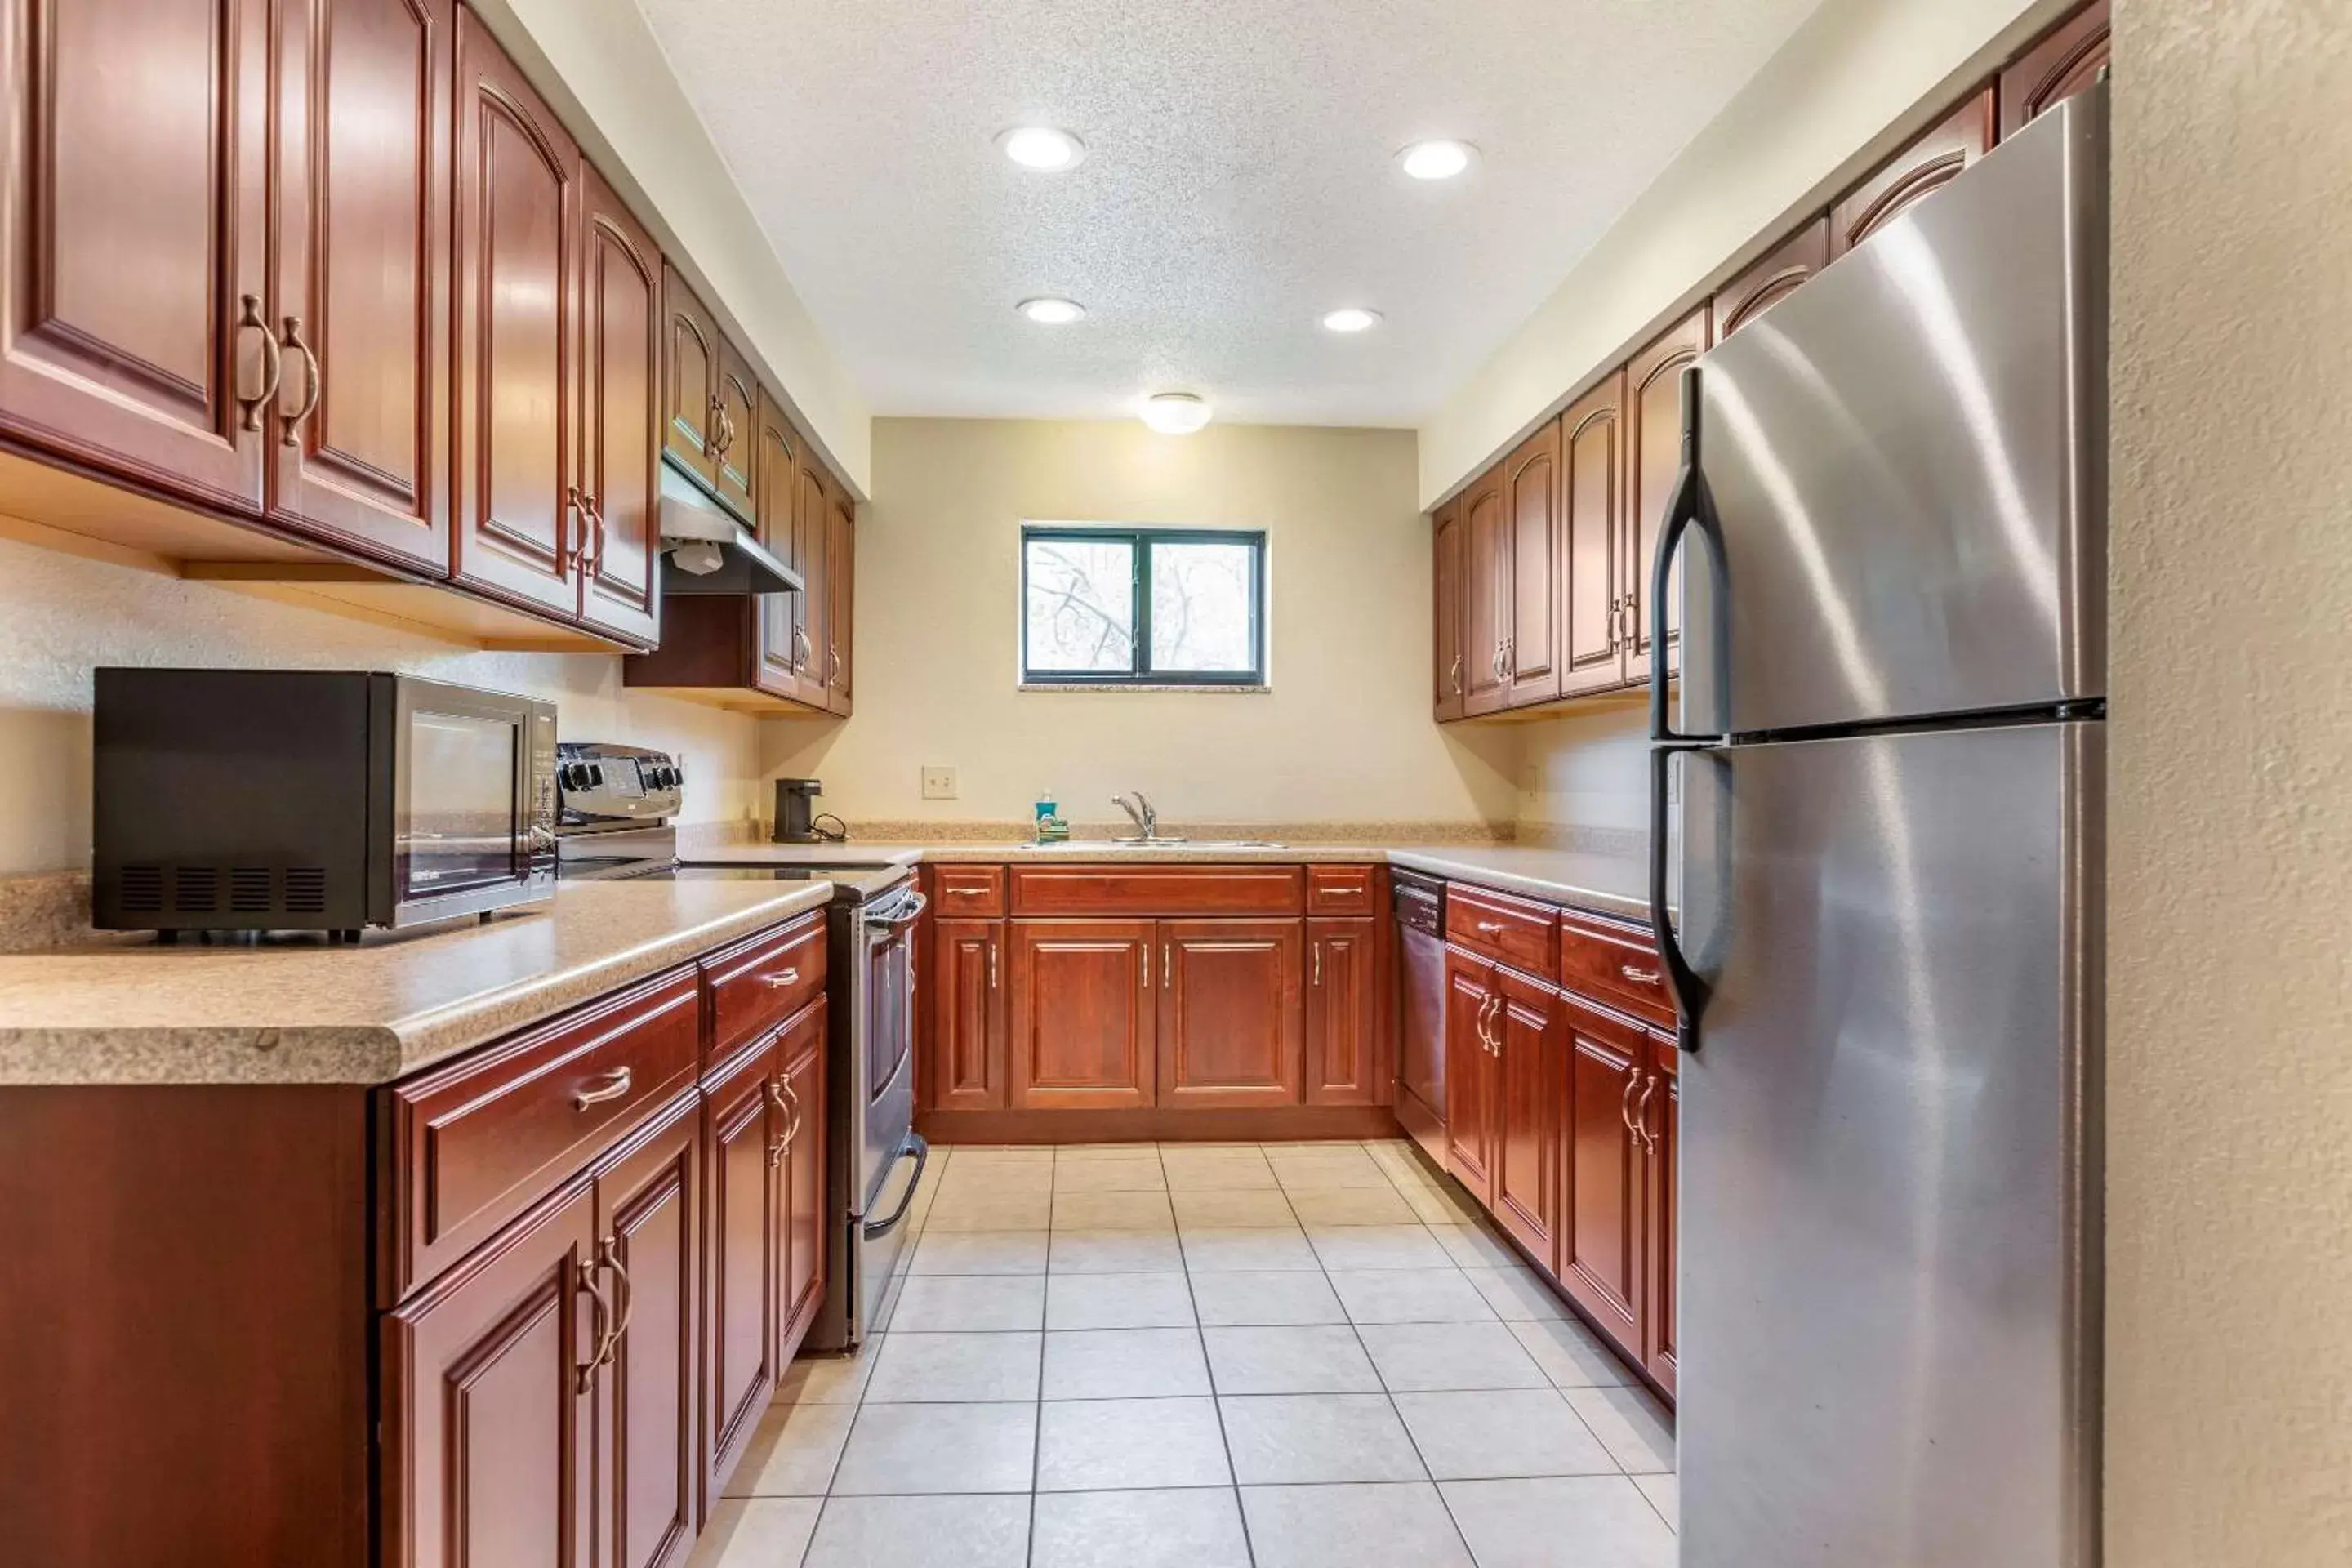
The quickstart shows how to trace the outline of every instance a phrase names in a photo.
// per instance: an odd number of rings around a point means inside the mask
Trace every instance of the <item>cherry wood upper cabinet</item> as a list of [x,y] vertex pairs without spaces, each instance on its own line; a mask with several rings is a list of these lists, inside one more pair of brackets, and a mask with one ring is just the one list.
[[1011,1035],[1010,1102],[1013,1109],[1132,1109],[1152,1105],[1157,1078],[1155,1030],[1159,1011],[1154,984],[1158,927],[1150,921],[1013,921],[1009,948]]
[[[776,557],[806,578],[805,535],[796,523],[795,500],[800,480],[799,440],[778,401],[762,388],[755,422],[754,511],[760,540]],[[802,593],[760,596],[757,601],[758,630],[754,683],[761,691],[789,700],[807,700],[803,679],[814,653],[806,633],[807,595]],[[821,706],[821,687],[814,693]]]
[[853,711],[855,556],[856,536],[854,499],[840,486],[827,482],[825,595],[826,706],[833,713],[846,716]]
[[1830,257],[1830,220],[1824,216],[1807,224],[1720,289],[1714,298],[1713,311],[1718,342],[1747,326],[1827,266]]
[[1433,717],[1437,723],[1463,718],[1466,675],[1464,625],[1465,558],[1459,500],[1439,508],[1433,517]]
[[1558,630],[1561,426],[1556,419],[1534,434],[1505,460],[1504,485],[1508,521],[1505,629],[1507,705],[1514,707],[1550,700],[1560,692]]
[[1648,1298],[1643,1363],[1670,1395],[1677,1390],[1678,1355],[1676,1331],[1678,1219],[1679,1053],[1672,1041],[1652,1040],[1651,1071],[1635,1105],[1635,1123],[1646,1146],[1647,1221],[1646,1247]]
[[[1650,679],[1652,559],[1679,472],[1681,458],[1681,374],[1710,345],[1708,309],[1704,304],[1635,355],[1626,370],[1626,500],[1624,505],[1625,680],[1638,684]],[[1679,595],[1671,583],[1667,601],[1668,645],[1665,655],[1670,671],[1677,667],[1679,642]]]
[[576,492],[577,299],[583,165],[575,144],[472,12],[460,9],[457,44],[456,469],[455,575],[480,590],[571,616],[581,602],[572,565],[585,542]]
[[465,1568],[470,1564],[531,1563],[557,1568],[591,1568],[591,1408],[597,1349],[614,1324],[614,1279],[596,1263],[593,1192],[585,1180],[383,1320],[383,1459],[387,1506],[382,1513],[387,1568]]
[[1996,90],[1990,85],[1963,100],[1948,116],[1896,153],[1831,207],[1831,258],[1843,256],[1913,203],[1944,186],[1992,147],[1996,135]]
[[2093,83],[2112,55],[2108,0],[2095,0],[2041,39],[2001,73],[1999,82],[2000,136],[2005,140],[2053,104]]
[[775,1206],[783,1229],[778,1247],[780,1261],[775,1366],[781,1371],[791,1360],[822,1307],[826,1279],[825,1256],[832,1212],[825,1199],[827,1002],[821,997],[795,1017],[779,1046],[784,1060],[780,1086],[785,1119],[772,1157],[782,1190]]
[[716,321],[674,268],[667,270],[665,294],[668,323],[665,402],[664,450],[683,467],[713,486],[717,481],[717,404],[721,349]]
[[1625,377],[1622,371],[1611,374],[1567,410],[1561,420],[1563,543],[1560,551],[1559,617],[1562,629],[1559,686],[1562,696],[1609,689],[1623,683],[1622,600],[1627,552],[1623,539],[1625,424]]
[[1633,1105],[1646,1077],[1650,1041],[1630,1024],[1591,1007],[1571,994],[1561,997],[1562,1025],[1568,1039],[1565,1189],[1556,1273],[1565,1289],[1631,1356],[1641,1357],[1645,1244],[1645,1147],[1633,1122]]
[[706,1301],[702,1451],[712,1494],[751,1435],[775,1384],[781,1194],[771,1152],[787,1124],[774,1091],[782,1068],[781,1051],[773,1040],[719,1070],[703,1084],[706,1200],[705,1212]]
[[931,971],[929,979],[931,1009],[931,1105],[941,1110],[1003,1110],[1006,1103],[1006,1060],[1008,1014],[1003,972],[1006,926],[1003,920],[940,919],[933,922]]
[[1504,968],[1495,972],[1499,1001],[1487,1029],[1500,1049],[1493,1055],[1491,1123],[1493,1213],[1531,1256],[1546,1260],[1553,1257],[1560,1200],[1559,1167],[1567,1102],[1566,1051],[1559,1022],[1559,1004],[1553,990]]
[[1391,1102],[1383,1047],[1390,994],[1382,981],[1379,921],[1362,917],[1318,917],[1307,921],[1307,963],[1304,1102],[1310,1105],[1375,1105]]
[[580,491],[588,529],[583,561],[580,613],[583,622],[618,637],[649,646],[657,640],[659,390],[664,322],[661,258],[652,239],[593,169],[585,171],[583,331]]
[[598,1379],[595,1455],[598,1568],[666,1568],[683,1560],[695,1537],[699,1481],[696,1473],[700,1247],[699,1098],[690,1089],[600,1164],[595,1185],[598,1259],[611,1278],[626,1277],[613,1303],[617,1327]]
[[257,510],[262,501],[266,413],[282,390],[286,368],[268,311],[265,243],[268,9],[258,0],[7,0],[1,5],[0,254],[0,431],[79,462],[213,504]]
[[1300,921],[1182,919],[1159,921],[1158,1104],[1164,1109],[1292,1106],[1300,1103],[1304,1064],[1302,928]]
[[1476,715],[1497,711],[1508,704],[1504,664],[1510,539],[1508,515],[1501,465],[1484,473],[1461,498],[1465,547],[1464,594],[1465,714]]
[[761,395],[758,381],[740,351],[722,335],[718,365],[714,488],[719,499],[748,520],[755,518],[756,423]]
[[804,451],[794,487],[792,513],[794,545],[804,577],[804,591],[794,597],[805,640],[797,669],[800,700],[817,710],[829,707],[830,683],[831,591],[828,557],[832,516],[823,468]]
[[1447,1170],[1491,1210],[1494,1192],[1496,1089],[1489,1016],[1501,1003],[1493,965],[1450,944],[1446,950],[1445,996],[1445,1133]]

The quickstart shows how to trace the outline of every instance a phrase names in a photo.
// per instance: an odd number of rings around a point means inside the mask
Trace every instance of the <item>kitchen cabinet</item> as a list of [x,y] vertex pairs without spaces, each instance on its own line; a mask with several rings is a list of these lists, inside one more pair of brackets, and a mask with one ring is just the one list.
[[823,1306],[827,1279],[826,1253],[831,1209],[826,1199],[827,1162],[826,1152],[828,1004],[822,996],[788,1024],[779,1045],[783,1062],[777,1097],[772,1097],[771,1109],[781,1121],[770,1158],[782,1191],[775,1208],[783,1227],[778,1248],[781,1265],[774,1364],[780,1373],[789,1363]]
[[1464,717],[1466,668],[1464,617],[1465,571],[1460,503],[1456,500],[1439,508],[1433,517],[1433,720],[1444,723]]
[[1157,1105],[1168,1108],[1224,1108],[1297,1105],[1302,1100],[1305,1034],[1302,994],[1302,926],[1297,919],[1249,920],[1183,919],[1158,922],[1160,994],[1155,1051],[1158,1066]]
[[1998,84],[2001,139],[2008,138],[2053,104],[2093,84],[2112,56],[2108,0],[2095,0],[2046,34],[2000,74]]
[[1679,1050],[1672,1041],[1652,1037],[1650,1068],[1633,1110],[1636,1130],[1645,1147],[1645,1264],[1647,1298],[1642,1362],[1651,1376],[1672,1396],[1677,1388],[1676,1302],[1677,1299],[1678,1194]]
[[824,689],[815,666],[816,647],[810,634],[810,603],[822,592],[823,568],[811,563],[822,554],[822,542],[811,548],[810,523],[796,505],[804,468],[799,439],[779,401],[762,388],[755,420],[754,500],[758,531],[763,545],[804,580],[803,592],[763,596],[758,600],[759,635],[754,686],[770,695],[822,708]]
[[1712,308],[1719,342],[1745,328],[1827,266],[1830,258],[1830,220],[1825,215],[1808,223],[1755,261],[1715,293]]
[[826,707],[832,712],[845,717],[853,711],[855,560],[856,543],[855,501],[846,489],[828,478],[826,495],[825,595]]
[[1997,89],[1990,82],[1963,100],[1950,113],[1895,154],[1831,206],[1831,259],[1842,257],[1916,202],[1943,187],[1992,147],[1997,135]]
[[746,359],[732,342],[720,337],[714,417],[717,424],[713,486],[718,498],[748,521],[755,517],[756,443],[753,439],[760,399],[760,385]]
[[650,646],[658,637],[659,396],[663,330],[662,260],[654,241],[592,167],[584,174],[581,464],[577,510],[586,520],[578,608],[583,622],[620,638]]
[[1503,1003],[1491,963],[1451,944],[1446,951],[1445,990],[1445,1167],[1486,1207],[1493,1207],[1496,1122],[1495,1074],[1490,1067],[1495,1047],[1489,1030],[1491,1016]]
[[1549,987],[1506,968],[1494,971],[1497,1001],[1487,1031],[1495,1047],[1489,1055],[1490,1100],[1491,1205],[1496,1217],[1530,1256],[1544,1260],[1553,1256],[1560,1202],[1560,1150],[1568,1100],[1564,1050],[1557,994]]
[[1497,711],[1508,705],[1508,691],[1505,669],[1509,547],[1509,521],[1500,465],[1481,476],[1461,499],[1465,554],[1463,626],[1466,669],[1464,713],[1469,717]]
[[1637,1362],[1643,1354],[1648,1149],[1633,1119],[1634,1103],[1649,1075],[1650,1041],[1639,1027],[1570,993],[1560,997],[1568,1053],[1568,1117],[1565,1156],[1566,1194],[1557,1255],[1556,1276],[1572,1299]]
[[1307,969],[1305,1011],[1306,1041],[1304,1101],[1313,1105],[1377,1105],[1390,1100],[1385,1046],[1387,993],[1377,919],[1368,916],[1311,918],[1307,921]]
[[[1626,418],[1624,529],[1625,682],[1641,685],[1649,679],[1653,657],[1651,611],[1653,558],[1681,468],[1681,375],[1710,344],[1710,312],[1705,303],[1636,354],[1626,369]],[[1668,586],[1666,667],[1671,673],[1678,668],[1680,599],[1677,575]]]
[[1158,929],[1153,920],[1015,920],[1010,927],[1010,1104],[1016,1109],[1133,1109],[1152,1105],[1157,1086],[1156,1026],[1159,1015],[1152,983]]
[[825,710],[829,705],[831,660],[828,654],[831,621],[830,585],[827,552],[831,543],[831,517],[824,470],[805,459],[799,469],[792,504],[796,541],[805,552],[803,562],[805,587],[798,598],[807,645],[800,672],[801,699],[814,709]]
[[1502,601],[1505,606],[1504,666],[1507,706],[1516,707],[1550,700],[1561,694],[1558,634],[1561,424],[1554,419],[1527,439],[1505,462],[1503,484],[1507,515],[1507,551],[1502,568]]
[[942,917],[932,922],[930,1103],[942,1110],[1000,1110],[1006,1105],[1009,1013],[1002,973],[1007,925],[1003,919],[965,920]]
[[721,1068],[702,1084],[706,1184],[706,1329],[702,1445],[710,1497],[734,1464],[772,1392],[781,1368],[774,1359],[782,1226],[780,1187],[770,1155],[783,1129],[772,1091],[782,1067],[780,1036],[770,1036]]
[[587,545],[587,520],[577,504],[578,353],[577,289],[584,167],[576,145],[472,12],[461,9],[458,18],[456,216],[457,344],[454,408],[457,485],[453,575],[474,589],[565,617],[576,616],[581,599],[574,569]]
[[1625,378],[1622,371],[1612,374],[1565,411],[1561,420],[1563,542],[1560,552],[1559,615],[1562,631],[1559,679],[1560,695],[1572,696],[1613,689],[1624,683],[1623,625],[1628,548],[1624,528]]
[[667,269],[665,294],[667,319],[663,451],[669,459],[712,489],[718,484],[719,396],[722,352],[716,321],[673,267]]

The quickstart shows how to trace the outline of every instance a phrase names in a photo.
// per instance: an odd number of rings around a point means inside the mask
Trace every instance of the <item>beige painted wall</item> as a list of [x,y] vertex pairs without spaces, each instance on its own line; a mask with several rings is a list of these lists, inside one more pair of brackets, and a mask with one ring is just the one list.
[[1649,736],[1646,707],[1630,704],[1528,724],[1520,733],[1521,795],[1517,818],[1523,827],[1599,829],[1610,833],[1647,833],[1649,826]]
[[[1408,431],[1215,426],[1191,438],[1156,436],[1136,422],[876,421],[876,497],[859,525],[856,717],[844,726],[772,721],[766,752],[776,773],[823,778],[825,807],[855,819],[1025,819],[1039,788],[1057,790],[1066,815],[1094,822],[1114,817],[1109,795],[1140,787],[1171,820],[1479,821],[1512,816],[1517,740],[1507,731],[1465,735],[1429,723],[1430,540],[1413,500],[1414,437]],[[1269,533],[1272,694],[1022,693],[1017,688],[1018,530],[1024,520],[1263,528]],[[922,801],[919,770],[927,763],[959,769],[959,800]]]
[[2113,397],[2107,1448],[2106,1521],[2111,1568],[2336,1568],[2352,1557],[2352,940],[2345,931],[2352,870],[2352,687],[2343,677],[2352,594],[2352,15],[2347,0],[2121,0],[2116,8]]
[[1915,104],[1937,102],[1978,77],[2073,4],[2074,0],[1827,0],[1580,260],[1538,311],[1422,426],[1418,500],[1432,506],[1559,406],[1589,374],[1617,361],[1779,236],[1788,216],[1816,207],[1923,124]]
[[618,656],[482,653],[235,591],[0,539],[0,876],[79,868],[89,863],[91,672],[100,664],[388,668],[557,700],[562,738],[631,741],[679,752],[688,773],[689,820],[734,820],[756,814],[757,724],[751,719],[622,690]]

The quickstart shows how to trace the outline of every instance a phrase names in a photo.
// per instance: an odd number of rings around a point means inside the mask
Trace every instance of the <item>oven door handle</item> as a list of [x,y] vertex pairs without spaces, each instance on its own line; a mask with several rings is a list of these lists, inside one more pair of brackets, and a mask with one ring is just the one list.
[[919,1189],[928,1158],[928,1142],[921,1135],[910,1131],[893,1163],[911,1153],[916,1161],[915,1172],[898,1205],[887,1219],[865,1221],[862,1226],[862,1236],[868,1240],[877,1239],[893,1229],[905,1218]]
[[886,914],[867,914],[866,923],[870,931],[894,931],[913,924],[928,907],[929,897],[919,890],[910,893],[892,908],[892,912]]

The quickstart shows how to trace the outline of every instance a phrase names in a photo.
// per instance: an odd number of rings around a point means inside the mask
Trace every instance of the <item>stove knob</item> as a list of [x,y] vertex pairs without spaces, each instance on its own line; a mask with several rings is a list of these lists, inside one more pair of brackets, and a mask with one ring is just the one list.
[[604,784],[604,776],[601,765],[597,763],[588,763],[584,765],[590,787],[602,788]]

